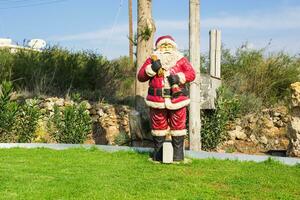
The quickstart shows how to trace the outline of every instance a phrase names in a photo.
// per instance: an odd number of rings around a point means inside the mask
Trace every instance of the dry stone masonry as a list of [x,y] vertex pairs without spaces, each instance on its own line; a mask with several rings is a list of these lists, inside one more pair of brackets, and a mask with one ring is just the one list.
[[[87,112],[89,112],[93,122],[93,132],[88,135],[88,140],[84,143],[91,144],[105,144],[114,145],[117,137],[121,134],[125,135],[128,138],[130,138],[129,121],[129,117],[130,109],[128,106],[118,105],[112,105],[104,103],[90,103],[86,101],[81,102],[86,104]],[[69,105],[73,105],[75,103],[71,100],[69,100],[62,98],[53,97],[49,98],[40,99],[40,104],[39,104],[43,114],[43,118],[39,122],[38,131],[37,129],[38,134],[35,142],[49,142],[54,143],[53,139],[47,133],[46,126],[49,116],[53,115],[55,105],[61,108]]]
[[291,102],[291,120],[288,127],[289,144],[288,149],[288,154],[289,156],[293,156],[300,157],[300,82],[296,82],[296,83],[291,84],[292,97]]
[[249,114],[232,122],[227,125],[228,140],[224,143],[219,146],[217,150],[223,152],[230,151],[230,152],[234,151],[244,153],[264,153],[270,150],[286,150],[289,142],[287,134],[287,125],[290,119],[287,107],[283,106],[278,106],[274,108],[264,109],[257,113]]
[[[267,108],[258,113],[253,114],[249,114],[232,122],[227,125],[228,140],[218,146],[217,151],[222,152],[240,152],[253,154],[266,152],[269,150],[288,150],[288,156],[300,156],[300,82],[291,85],[292,91],[291,116],[287,107],[283,106],[279,106],[272,108]],[[123,136],[127,138],[137,138],[136,133],[133,133],[135,136],[131,137],[130,132],[130,123],[129,121],[130,115],[133,111],[127,106],[119,105],[112,105],[104,103],[91,103],[84,101],[93,122],[93,131],[88,136],[85,144],[103,144],[116,145],[116,138]],[[62,98],[52,97],[40,99],[40,107],[44,116],[39,122],[36,139],[35,142],[43,142],[52,143],[55,141],[47,133],[46,123],[49,116],[53,115],[54,104],[62,108],[66,106],[75,104],[72,100]]]

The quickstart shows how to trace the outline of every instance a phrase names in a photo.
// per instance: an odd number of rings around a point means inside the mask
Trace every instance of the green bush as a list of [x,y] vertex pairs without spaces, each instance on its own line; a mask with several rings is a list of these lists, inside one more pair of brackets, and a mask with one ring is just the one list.
[[17,120],[19,107],[17,103],[15,101],[11,101],[11,98],[13,90],[12,84],[13,83],[4,81],[0,86],[0,142],[9,142],[14,141],[15,131],[15,125]]
[[23,103],[18,103],[11,99],[13,92],[13,87],[11,82],[4,81],[1,85],[0,90],[0,142],[31,142],[34,137],[35,132],[40,114],[39,108],[35,100],[30,101],[26,101]]
[[59,143],[82,143],[86,140],[87,136],[91,131],[91,126],[92,122],[89,114],[86,108],[86,103],[79,103],[81,104],[76,104],[64,107],[62,110],[57,106],[54,107],[54,114],[50,117],[48,125],[48,129],[50,133],[55,139]]
[[122,131],[114,138],[114,142],[115,144],[120,146],[128,144],[126,145],[128,145],[130,141],[130,138],[126,132]]
[[19,110],[16,123],[15,125],[16,127],[16,142],[26,143],[27,142],[32,142],[35,136],[35,132],[38,124],[38,120],[40,119],[41,114],[40,109],[39,109],[37,100],[26,100],[25,103],[21,104],[21,106],[19,106]]
[[5,80],[9,80],[13,81],[14,87],[21,91],[28,91],[36,95],[44,94],[47,95],[64,96],[74,92],[80,93],[83,98],[97,101],[104,98],[108,101],[115,101],[133,95],[133,88],[135,77],[135,70],[134,66],[129,66],[129,61],[128,57],[123,57],[110,61],[104,57],[95,53],[87,51],[79,52],[73,52],[57,47],[51,47],[40,52],[24,50],[20,50],[15,53],[11,53],[6,50],[0,50],[0,81]]
[[[269,106],[284,100],[285,97],[289,95],[289,85],[292,83],[300,80],[299,74],[300,70],[300,65],[299,58],[284,53],[270,54],[266,56],[265,49],[255,50],[250,50],[238,49],[234,55],[228,50],[223,50],[222,59],[222,76],[223,84],[234,92],[242,97],[249,96],[259,101],[265,106]],[[243,99],[247,101],[247,98]]]
[[227,136],[225,129],[228,122],[233,120],[237,117],[240,110],[240,101],[229,89],[225,87],[221,87],[218,91],[218,96],[216,102],[216,110],[203,110],[201,115],[202,117],[202,123],[201,136],[202,148],[205,150],[211,150],[216,148],[218,144],[225,140]]
[[4,81],[5,80],[9,80],[11,79],[13,62],[13,56],[8,49],[0,49],[0,82]]

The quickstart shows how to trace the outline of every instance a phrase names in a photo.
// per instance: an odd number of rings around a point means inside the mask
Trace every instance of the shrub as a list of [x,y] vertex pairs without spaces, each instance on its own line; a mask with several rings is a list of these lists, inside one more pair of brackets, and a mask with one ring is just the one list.
[[[223,84],[230,88],[232,91],[241,96],[250,96],[255,99],[261,101],[266,106],[272,105],[278,102],[283,101],[285,96],[289,95],[289,85],[294,82],[299,81],[300,63],[298,57],[288,55],[281,52],[280,53],[265,55],[265,49],[255,50],[247,50],[239,48],[234,55],[228,50],[223,50],[222,63],[222,74]],[[244,98],[245,101],[248,98]]]
[[201,136],[202,148],[205,150],[211,150],[216,148],[218,144],[225,140],[227,136],[225,129],[226,125],[230,120],[234,120],[237,116],[240,110],[240,104],[239,99],[234,96],[232,92],[226,87],[221,87],[218,91],[218,96],[216,102],[216,110],[203,110],[201,115],[202,117],[202,123]]
[[40,116],[39,108],[36,100],[26,101],[22,104],[12,100],[11,99],[13,91],[12,83],[4,81],[1,85],[0,90],[0,142],[31,142],[34,137],[34,135],[37,125],[38,120]]
[[115,137],[114,142],[115,144],[120,146],[128,144],[130,142],[130,138],[126,132],[122,131]]
[[10,80],[10,79],[12,75],[12,67],[13,57],[9,50],[7,49],[0,49],[0,82],[1,82],[5,80]]
[[14,140],[14,129],[18,114],[18,110],[19,106],[18,105],[15,101],[11,101],[12,92],[13,90],[12,83],[10,82],[3,81],[0,86],[0,142],[10,142]]
[[20,106],[19,105],[19,110],[16,123],[15,125],[16,127],[16,141],[19,142],[25,143],[26,142],[32,142],[35,136],[35,132],[37,128],[38,122],[40,118],[41,114],[40,109],[39,109],[37,100],[26,100],[25,103]]
[[87,51],[79,52],[73,52],[57,47],[51,47],[40,52],[24,50],[20,50],[13,54],[8,51],[0,50],[0,65],[1,69],[0,76],[0,81],[5,79],[14,81],[14,86],[19,90],[28,91],[36,95],[41,95],[39,94],[62,96],[68,95],[73,92],[79,92],[83,98],[97,101],[104,98],[109,101],[114,101],[133,94],[133,88],[135,77],[135,70],[134,66],[129,66],[129,61],[128,57],[123,57],[110,61],[102,56],[92,52]]
[[48,129],[50,133],[55,139],[58,143],[83,143],[86,139],[87,135],[91,132],[91,126],[92,122],[89,113],[86,109],[86,103],[81,103],[67,106],[62,110],[57,106],[54,107],[54,114],[50,117],[48,125]]

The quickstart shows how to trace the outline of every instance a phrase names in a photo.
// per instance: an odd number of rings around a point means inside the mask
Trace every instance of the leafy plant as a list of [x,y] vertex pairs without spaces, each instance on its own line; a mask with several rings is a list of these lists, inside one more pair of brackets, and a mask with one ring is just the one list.
[[25,143],[26,142],[30,142],[33,140],[38,123],[38,121],[41,115],[40,109],[39,109],[37,100],[26,100],[24,104],[20,106],[19,107],[20,111],[17,117],[17,121],[15,125],[16,127],[16,141],[19,142]]
[[135,70],[134,66],[130,66],[128,57],[121,57],[117,59],[109,61],[103,56],[90,51],[73,52],[54,46],[44,50],[41,52],[22,50],[12,53],[6,50],[0,50],[0,81],[5,80],[13,81],[14,88],[23,91],[27,91],[35,95],[49,95],[64,96],[73,93],[80,93],[82,98],[97,101],[104,98],[109,101],[116,101],[131,95],[135,77]]
[[12,75],[12,68],[13,56],[10,52],[9,49],[0,49],[0,82],[4,80],[10,80],[10,79]]
[[11,82],[4,81],[1,85],[0,90],[0,142],[31,142],[34,137],[34,135],[40,115],[40,111],[38,106],[37,101],[33,100],[29,101],[29,100],[24,103],[18,103],[11,99],[13,92],[13,87]]
[[83,143],[85,140],[88,134],[91,130],[91,126],[92,122],[88,112],[84,103],[79,103],[81,104],[76,104],[67,106],[62,110],[57,106],[54,107],[54,113],[51,117],[49,121],[48,127],[50,134],[54,137],[57,142],[62,143]]
[[143,40],[148,41],[150,38],[153,32],[153,31],[148,25],[147,23],[146,25],[141,31],[140,35],[138,35],[142,38],[140,39]]
[[130,142],[130,139],[127,133],[122,131],[115,137],[114,142],[116,145],[124,145]]
[[289,85],[292,83],[300,80],[299,74],[300,70],[300,65],[299,58],[295,56],[291,56],[282,52],[279,53],[266,55],[265,49],[253,50],[239,48],[234,55],[228,49],[224,49],[222,55],[222,76],[223,84],[230,88],[235,93],[242,96],[251,96],[253,99],[260,100],[264,106],[269,106],[284,100],[285,96],[289,95]]
[[3,81],[0,86],[0,142],[10,142],[14,140],[14,126],[16,122],[18,114],[18,110],[19,106],[18,105],[15,101],[11,101],[12,91],[13,93],[13,87],[11,82]]
[[202,111],[202,119],[201,140],[203,149],[207,150],[211,150],[216,148],[218,144],[219,144],[225,140],[227,136],[225,129],[226,125],[230,120],[234,120],[237,116],[239,112],[240,108],[240,104],[239,99],[234,96],[231,91],[224,87],[221,87],[218,91],[218,97],[216,101],[216,110],[206,110]]

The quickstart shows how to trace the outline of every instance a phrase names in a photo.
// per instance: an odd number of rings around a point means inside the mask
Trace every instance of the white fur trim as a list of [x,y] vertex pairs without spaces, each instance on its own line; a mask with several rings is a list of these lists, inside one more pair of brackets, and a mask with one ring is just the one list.
[[151,67],[151,64],[150,64],[146,66],[145,70],[146,74],[150,77],[152,77],[156,75],[156,72],[153,71]]
[[165,136],[166,135],[170,132],[169,128],[165,130],[153,130],[152,128],[151,132],[153,136]]
[[176,110],[184,107],[188,105],[189,105],[190,101],[190,99],[189,99],[182,101],[181,101],[177,103],[172,103],[170,98],[165,98],[165,107],[170,110]]
[[172,103],[170,98],[165,98],[165,102],[154,102],[146,100],[145,101],[147,106],[151,107],[152,108],[160,109],[164,109],[166,108],[170,110],[176,110],[186,106],[189,105],[190,101],[190,99],[185,100],[177,103]]
[[187,134],[187,130],[185,129],[181,130],[170,130],[170,134],[173,136],[183,136]]
[[178,77],[179,75],[179,80],[181,84],[184,84],[186,81],[185,74],[182,72],[177,73]]
[[161,40],[156,44],[156,48],[159,48],[160,45],[164,43],[168,43],[172,44],[176,49],[177,47],[177,45],[173,40],[166,38]]
[[163,102],[154,102],[146,100],[145,101],[147,106],[152,107],[150,108],[162,109],[166,108],[165,103]]

